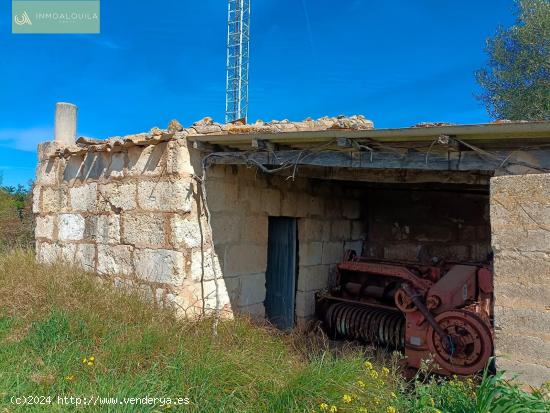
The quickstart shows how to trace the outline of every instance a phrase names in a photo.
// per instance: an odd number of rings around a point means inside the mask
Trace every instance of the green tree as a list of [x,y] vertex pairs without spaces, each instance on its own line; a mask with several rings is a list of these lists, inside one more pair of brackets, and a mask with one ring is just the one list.
[[490,115],[497,119],[524,120],[550,120],[550,0],[518,0],[517,23],[508,29],[499,28],[494,37],[487,40],[486,50],[489,56],[488,66],[476,72],[476,77],[478,82],[484,90],[479,97],[484,103]]
[[2,186],[0,178],[0,253],[15,247],[23,247],[27,248],[32,246],[33,234],[33,218],[31,209],[32,195],[31,190],[20,184],[16,187]]

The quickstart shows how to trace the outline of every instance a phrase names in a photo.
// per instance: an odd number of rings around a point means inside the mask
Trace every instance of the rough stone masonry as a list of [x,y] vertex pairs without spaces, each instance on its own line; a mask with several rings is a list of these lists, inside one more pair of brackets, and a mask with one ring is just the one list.
[[496,177],[491,180],[491,220],[495,278],[495,323],[497,360],[499,368],[521,374],[524,381],[537,385],[550,379],[550,174],[525,175]]
[[[37,260],[46,263],[65,261],[113,279],[116,285],[136,287],[158,303],[174,305],[182,315],[193,315],[217,308],[227,317],[237,312],[263,318],[266,282],[268,216],[298,217],[298,259],[295,314],[298,322],[312,318],[314,311],[314,293],[328,286],[345,249],[352,248],[360,251],[365,244],[372,250],[401,256],[411,250],[409,230],[381,221],[393,232],[374,237],[377,228],[368,205],[376,206],[365,193],[331,180],[300,178],[290,181],[280,176],[269,176],[242,165],[215,165],[203,172],[201,153],[189,146],[189,136],[340,130],[370,130],[373,124],[361,117],[329,118],[293,123],[287,121],[244,125],[220,125],[206,119],[186,129],[174,122],[167,130],[154,129],[147,133],[100,140],[81,138],[75,143],[76,126],[62,124],[76,120],[76,106],[63,106],[56,121],[56,140],[39,145],[36,180],[33,192],[33,211],[36,215],[36,240]],[[445,233],[429,246],[471,259],[482,259],[486,254],[490,236],[494,258],[496,306],[496,345],[498,366],[523,375],[523,380],[536,385],[550,378],[550,173],[492,177],[490,185],[490,235],[486,214],[482,206],[472,209],[475,226],[469,228],[473,238],[449,238]],[[453,250],[444,247],[448,239],[455,243]],[[391,213],[380,202],[377,211]]]
[[[314,293],[327,286],[330,274],[347,248],[360,249],[364,235],[359,203],[350,192],[329,183],[321,183],[301,178],[290,182],[280,177],[266,177],[247,167],[213,166],[207,170],[204,193],[200,187],[203,177],[200,153],[188,147],[187,135],[220,131],[208,119],[185,130],[177,126],[170,131],[153,130],[149,133],[98,141],[81,139],[78,144],[68,144],[66,139],[40,144],[36,181],[33,193],[33,210],[36,215],[36,241],[37,257],[40,262],[51,263],[62,260],[102,275],[113,277],[115,284],[136,287],[157,302],[175,305],[182,314],[191,315],[217,308],[227,315],[237,311],[263,318],[264,311],[268,216],[300,216],[300,249],[296,304],[297,320],[310,318],[314,311]],[[308,129],[326,129],[330,127],[357,128],[371,127],[371,123],[360,118],[342,120],[325,118],[309,124]],[[265,125],[265,128],[289,128],[289,123]],[[211,215],[210,223],[206,218],[207,210]]]

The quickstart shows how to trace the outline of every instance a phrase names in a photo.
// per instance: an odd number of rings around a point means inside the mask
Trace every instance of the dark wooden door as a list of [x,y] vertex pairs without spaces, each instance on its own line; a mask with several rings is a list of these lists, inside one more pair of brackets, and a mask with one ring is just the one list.
[[266,296],[265,305],[267,318],[274,325],[283,331],[294,327],[296,276],[297,234],[297,224],[295,218],[277,217],[270,217],[268,228],[268,257],[266,279]]

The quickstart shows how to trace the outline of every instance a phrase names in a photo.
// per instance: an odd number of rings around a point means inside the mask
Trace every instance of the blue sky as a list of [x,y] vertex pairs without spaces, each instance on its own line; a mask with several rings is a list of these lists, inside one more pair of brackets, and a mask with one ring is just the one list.
[[[252,0],[251,37],[250,100],[249,120],[300,119],[327,115],[362,114],[374,121],[376,127],[402,127],[425,121],[443,121],[459,123],[476,123],[490,120],[474,95],[477,89],[472,72],[485,63],[484,45],[486,37],[491,36],[499,25],[510,26],[514,21],[512,0],[393,0]],[[208,115],[219,121],[224,120],[226,22],[227,2],[223,0],[157,0],[153,1],[101,0],[101,35],[11,35],[11,1],[1,0],[0,5],[0,167],[4,185],[27,183],[34,175],[37,142],[52,139],[55,101],[67,101],[79,105],[79,134],[101,138],[149,130],[153,126],[164,127],[175,117],[185,126]]]

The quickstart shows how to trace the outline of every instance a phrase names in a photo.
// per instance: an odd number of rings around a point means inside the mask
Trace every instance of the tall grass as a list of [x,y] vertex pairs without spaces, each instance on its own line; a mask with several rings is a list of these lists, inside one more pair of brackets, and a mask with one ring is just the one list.
[[[220,322],[217,338],[211,336],[211,320],[186,321],[177,319],[170,309],[157,308],[136,294],[116,289],[107,282],[99,282],[97,277],[66,266],[44,266],[36,264],[32,252],[16,251],[0,257],[0,412],[63,412],[67,411],[144,412],[178,411],[187,412],[264,412],[361,411],[390,413],[399,412],[481,412],[549,411],[542,394],[529,395],[497,378],[486,377],[479,388],[472,382],[432,380],[410,384],[402,379],[395,359],[388,359],[385,365],[372,360],[365,364],[365,352],[357,347],[345,347],[339,352],[329,351],[323,340],[308,339],[298,335],[284,335],[268,326],[258,326],[243,318]],[[57,403],[57,396],[140,398],[146,397],[172,398],[172,403],[160,399],[155,405],[118,404],[114,405],[77,406]],[[44,405],[14,405],[13,397],[32,396],[52,396],[51,402]],[[496,410],[510,397],[532,410]],[[189,404],[176,405],[173,400],[179,397],[189,399]]]
[[[176,319],[172,311],[155,307],[136,294],[114,289],[109,283],[98,283],[97,278],[65,266],[47,267],[35,264],[32,254],[20,251],[0,258],[0,389],[3,405],[11,411],[64,411],[72,409],[66,406],[30,406],[18,407],[10,404],[9,398],[14,395],[93,395],[117,397],[189,397],[191,405],[171,408],[183,411],[217,412],[310,411],[321,398],[337,398],[336,382],[353,380],[360,370],[360,353],[350,354],[343,358],[328,357],[307,363],[300,353],[292,350],[290,339],[267,327],[256,326],[244,318],[221,322],[216,339],[211,336],[211,320],[205,319],[193,322]],[[100,411],[135,412],[136,406],[115,406]],[[140,407],[138,411],[157,411],[161,407]],[[82,363],[93,356],[93,365]]]

